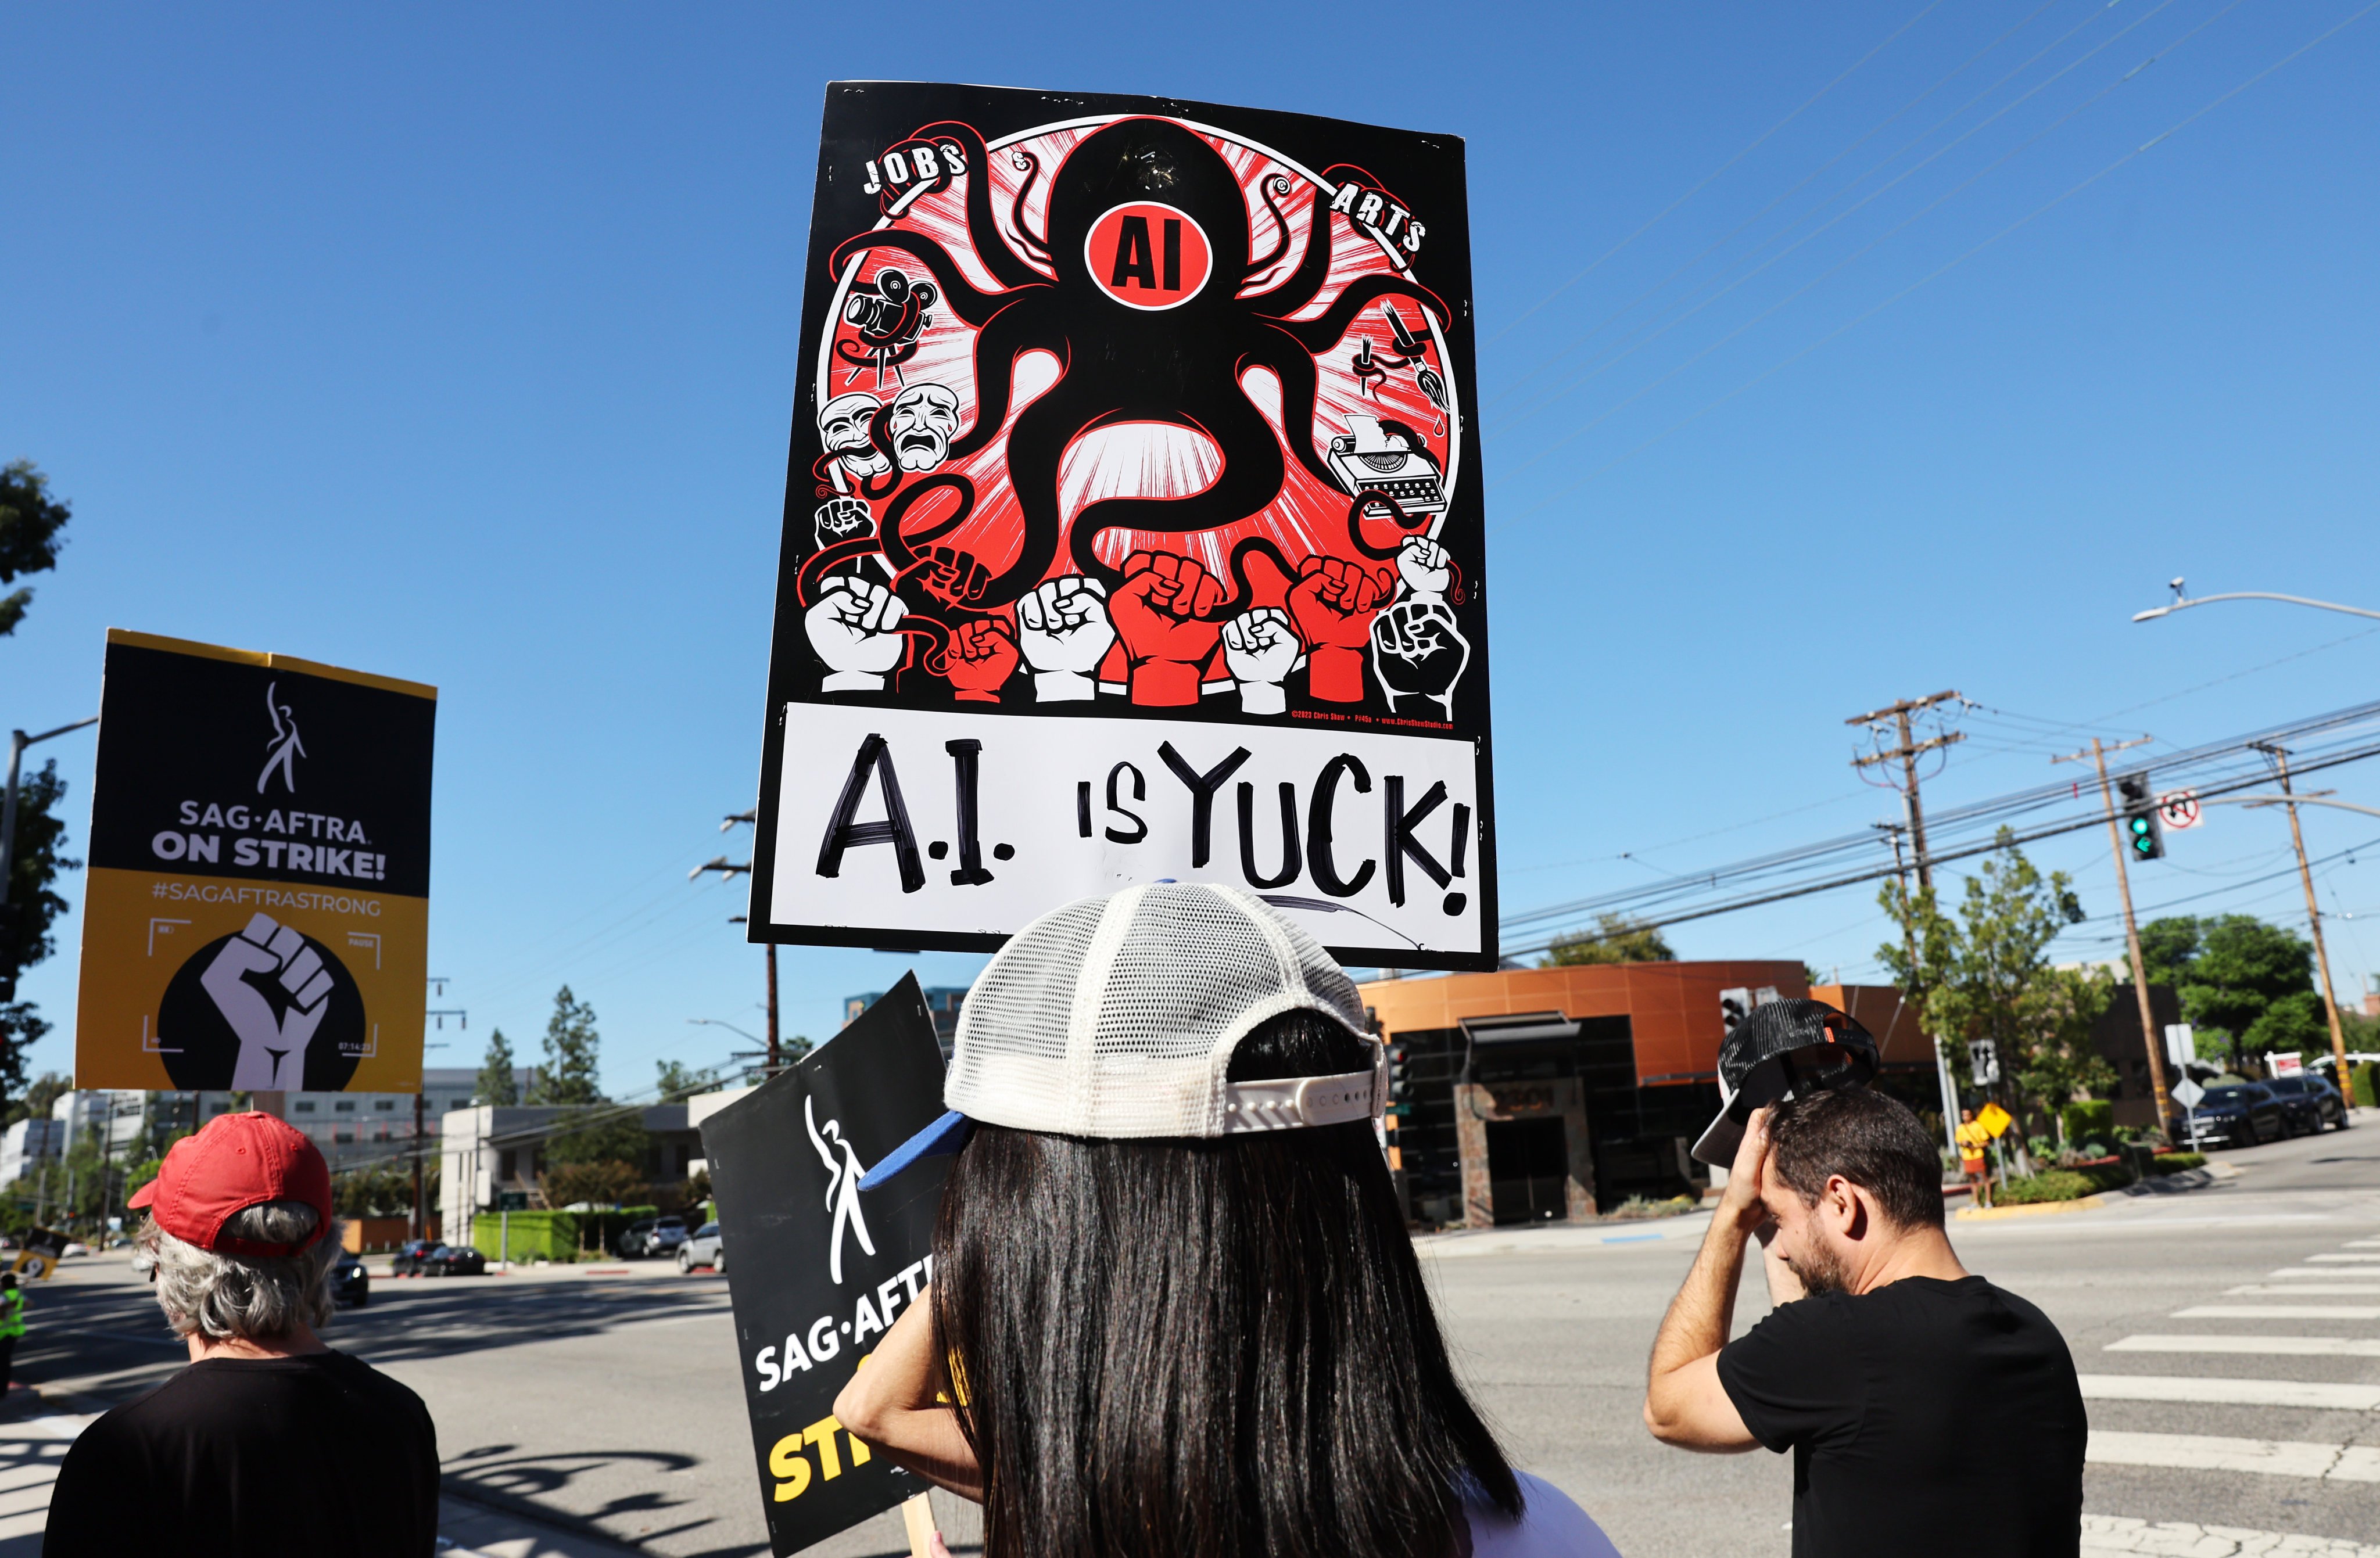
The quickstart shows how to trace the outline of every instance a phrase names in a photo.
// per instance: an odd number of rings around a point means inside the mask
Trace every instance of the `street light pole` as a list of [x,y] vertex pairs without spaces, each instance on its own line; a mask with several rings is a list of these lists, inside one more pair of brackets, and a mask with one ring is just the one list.
[[2275,744],[2255,743],[2274,758],[2288,815],[2309,914],[2309,926],[2313,943],[2334,1059],[2334,1076],[2340,1089],[2343,1104],[2351,1107],[2352,1096],[2349,1084],[2343,1029],[2333,988],[2320,912],[2299,822],[2297,799],[2291,790],[2286,750]]
[[21,730],[12,731],[4,799],[0,799],[0,908],[7,905],[12,871],[18,807],[18,783],[22,755],[27,747],[97,723],[98,715],[30,736]]
[[2137,622],[2154,620],[2181,610],[2215,602],[2249,599],[2271,600],[2379,620],[2379,611],[2290,595],[2262,591],[2229,592],[2192,598],[2183,593],[2183,579],[2178,577],[2168,583],[2176,598],[2165,606],[2136,612],[2131,620]]

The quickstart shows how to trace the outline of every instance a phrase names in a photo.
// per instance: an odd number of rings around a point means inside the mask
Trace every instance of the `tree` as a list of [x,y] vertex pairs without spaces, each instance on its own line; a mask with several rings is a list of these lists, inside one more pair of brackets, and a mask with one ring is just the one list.
[[551,1105],[586,1105],[604,1101],[600,1083],[600,1038],[594,1008],[576,998],[567,984],[560,988],[543,1041],[543,1065],[530,1092],[529,1104]]
[[549,1207],[556,1209],[583,1204],[603,1207],[618,1205],[642,1194],[647,1189],[643,1176],[629,1164],[615,1159],[591,1163],[555,1165],[540,1177],[540,1189]]
[[658,1087],[662,1103],[678,1102],[695,1093],[709,1091],[719,1085],[713,1073],[689,1067],[674,1059],[657,1061]]
[[[49,497],[47,478],[29,461],[19,460],[0,468],[0,586],[13,584],[18,576],[54,569],[63,530],[70,517],[70,505]],[[27,612],[33,592],[28,586],[0,596],[0,636],[11,635]]]
[[1593,932],[1575,933],[1554,941],[1542,966],[1546,967],[1676,961],[1676,955],[1657,927],[1644,925],[1623,915],[1607,912],[1597,916],[1597,928]]
[[632,1165],[647,1160],[651,1139],[638,1117],[640,1112],[633,1107],[605,1106],[569,1114],[556,1120],[546,1143],[545,1161],[554,1165],[580,1165],[613,1160]]
[[44,1072],[30,1085],[21,1100],[8,1107],[3,1123],[12,1125],[27,1118],[49,1119],[57,1098],[73,1089],[70,1077],[55,1072]]
[[1921,992],[1925,1026],[1941,1036],[1960,1070],[1969,1068],[1968,1046],[1976,1040],[1992,1041],[2005,1079],[2043,1114],[2058,1119],[2064,1105],[2086,1091],[2112,1088],[2116,1074],[2091,1045],[2091,1029],[2113,998],[2113,980],[2104,972],[2051,968],[2046,949],[2066,927],[2085,918],[2065,872],[2043,876],[2003,829],[1998,852],[1967,878],[1956,920],[1939,912],[1932,889],[1914,891],[1888,881],[1878,900],[1903,930],[1903,939],[1879,948],[1877,955],[1908,992]]
[[59,855],[65,834],[62,803],[67,789],[52,759],[36,770],[19,775],[16,835],[10,867],[6,909],[0,912],[0,999],[11,999],[16,977],[50,955],[55,948],[50,933],[53,921],[69,906],[51,888],[58,872],[79,869],[81,863]]
[[2219,917],[2161,919],[2142,929],[2143,961],[2153,983],[2169,983],[2177,988],[2185,1018],[2199,1030],[2199,1041],[2215,1053],[2228,1053],[2234,1070],[2253,1075],[2251,1053],[2320,1053],[2329,1047],[2326,1016],[2313,980],[2313,949],[2309,942],[2251,915],[2235,913]]
[[519,1103],[520,1092],[514,1056],[500,1028],[492,1033],[476,1083],[474,1101],[479,1105],[512,1105]]

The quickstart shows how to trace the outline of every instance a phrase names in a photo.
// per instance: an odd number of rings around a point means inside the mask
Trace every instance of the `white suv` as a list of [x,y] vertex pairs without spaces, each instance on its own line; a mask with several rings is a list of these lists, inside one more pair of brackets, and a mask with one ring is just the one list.
[[714,1221],[703,1225],[678,1247],[677,1266],[681,1273],[688,1273],[697,1267],[705,1266],[723,1275],[725,1268],[723,1247],[719,1225]]

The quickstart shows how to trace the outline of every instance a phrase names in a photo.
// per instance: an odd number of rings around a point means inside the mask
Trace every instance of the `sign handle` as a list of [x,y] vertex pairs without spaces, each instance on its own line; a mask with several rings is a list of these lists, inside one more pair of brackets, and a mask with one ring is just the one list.
[[932,1558],[932,1544],[938,1531],[929,1494],[922,1492],[903,1501],[901,1507],[911,1558]]

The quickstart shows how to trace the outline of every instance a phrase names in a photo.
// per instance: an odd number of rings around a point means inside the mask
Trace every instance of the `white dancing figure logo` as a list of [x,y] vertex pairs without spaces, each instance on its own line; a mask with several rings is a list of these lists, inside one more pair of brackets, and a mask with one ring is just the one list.
[[830,1178],[824,1202],[833,1214],[831,1241],[830,1271],[833,1282],[842,1285],[842,1249],[846,1227],[855,1234],[863,1250],[871,1256],[876,1253],[864,1220],[859,1196],[859,1181],[866,1171],[851,1143],[842,1137],[839,1121],[831,1119],[821,1130],[815,1119],[811,1099],[805,1097],[805,1120],[811,1141],[828,1168]]
[[297,757],[306,755],[291,707],[277,701],[277,682],[268,684],[267,706],[273,731],[273,739],[269,744],[268,757],[257,781],[257,793],[264,793],[267,782],[277,768],[286,791],[295,795],[294,764]]

